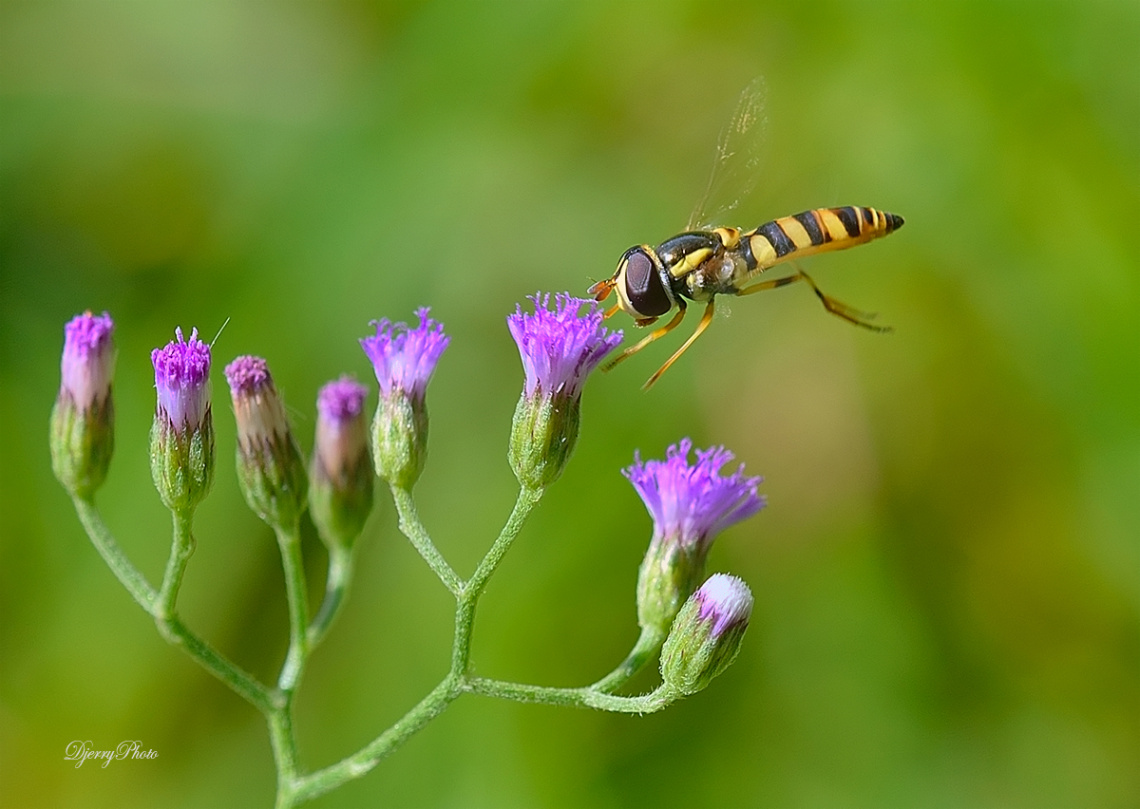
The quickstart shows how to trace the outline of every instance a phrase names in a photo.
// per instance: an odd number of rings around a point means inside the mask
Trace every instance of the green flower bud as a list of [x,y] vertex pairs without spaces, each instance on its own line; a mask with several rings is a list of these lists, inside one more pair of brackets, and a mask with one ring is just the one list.
[[568,462],[577,441],[580,421],[580,397],[552,396],[527,396],[524,392],[516,406],[508,449],[508,461],[520,484],[531,489],[543,489],[559,478]]
[[753,597],[747,585],[737,577],[726,574],[714,574],[687,600],[678,613],[662,650],[660,668],[664,683],[681,695],[688,696],[702,690],[735,660],[749,621],[753,605]]

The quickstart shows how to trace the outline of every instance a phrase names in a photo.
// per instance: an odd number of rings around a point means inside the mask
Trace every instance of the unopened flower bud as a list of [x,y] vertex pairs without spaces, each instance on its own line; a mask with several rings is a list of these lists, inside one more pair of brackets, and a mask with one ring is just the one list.
[[678,610],[704,576],[704,567],[708,552],[717,534],[729,526],[754,514],[764,506],[764,500],[756,493],[761,477],[744,477],[742,465],[733,475],[721,476],[720,469],[734,457],[721,446],[698,451],[696,464],[689,465],[692,442],[684,438],[680,443],[668,447],[666,461],[652,460],[643,463],[636,453],[634,465],[623,471],[643,500],[654,521],[654,533],[640,569],[637,590],[639,624],[644,628],[653,628],[663,632],[671,623]]
[[111,386],[115,359],[112,341],[113,323],[107,312],[97,317],[89,311],[72,319],[65,327],[65,342],[61,360],[61,386],[52,412],[50,437],[53,471],[62,484],[74,496],[89,498],[104,482],[113,451],[114,437]]
[[296,524],[306,506],[307,478],[304,462],[288,424],[283,403],[273,383],[266,361],[260,357],[242,356],[229,363],[224,372],[230,389],[237,427],[237,468],[239,484],[250,508],[263,520],[275,528],[287,528]]
[[319,393],[317,403],[318,413],[315,444],[311,462],[309,500],[311,516],[323,540],[349,548],[362,529],[373,505],[374,474],[368,447],[364,403],[367,393],[366,387],[347,376],[325,385]]
[[610,332],[602,326],[603,314],[595,302],[575,298],[566,293],[555,295],[555,309],[550,311],[550,295],[536,295],[531,298],[535,305],[535,314],[524,314],[519,306],[507,319],[510,331],[518,347],[526,375],[525,385],[514,415],[507,458],[521,486],[536,490],[544,489],[561,475],[575,446],[579,430],[581,393],[587,376],[622,339],[622,332]]
[[377,331],[375,335],[361,339],[362,348],[373,364],[380,391],[379,401],[372,427],[372,450],[377,474],[395,486],[409,490],[421,475],[427,452],[428,420],[425,399],[426,388],[438,361],[450,341],[441,324],[431,319],[427,307],[416,311],[420,323],[414,330],[404,323],[392,323],[386,319],[371,322]]
[[157,403],[150,444],[152,476],[163,503],[174,512],[181,513],[194,509],[208,493],[213,481],[215,451],[210,399],[209,376],[211,361],[210,346],[199,339],[195,328],[188,341],[184,339],[182,330],[178,327],[175,340],[152,352],[157,398]]
[[687,696],[702,690],[734,661],[738,653],[752,612],[753,598],[750,590],[742,580],[732,575],[718,573],[711,576],[682,606],[662,649],[660,669],[665,684],[680,694]]

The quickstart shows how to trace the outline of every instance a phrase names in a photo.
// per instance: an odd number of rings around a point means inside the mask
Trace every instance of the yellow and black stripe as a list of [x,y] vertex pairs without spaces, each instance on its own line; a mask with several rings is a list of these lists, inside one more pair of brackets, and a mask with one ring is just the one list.
[[904,224],[902,216],[867,207],[846,206],[835,208],[818,208],[770,221],[751,231],[741,234],[738,248],[750,270],[760,271],[793,257],[806,257],[818,253],[852,247],[889,234]]

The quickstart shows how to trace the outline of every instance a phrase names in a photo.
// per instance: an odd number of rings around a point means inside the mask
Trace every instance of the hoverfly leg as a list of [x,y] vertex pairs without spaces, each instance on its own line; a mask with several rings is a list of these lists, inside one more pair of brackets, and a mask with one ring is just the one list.
[[808,283],[827,311],[853,324],[878,332],[889,332],[893,330],[891,326],[882,326],[870,322],[878,315],[861,311],[839,301],[823,292],[809,275],[802,270],[797,270],[795,274],[785,277],[764,281],[739,290],[736,295],[748,295],[763,291],[780,287],[802,280]]
[[[664,326],[654,331],[634,345],[626,349],[619,355],[602,366],[602,371],[609,371],[619,363],[672,330],[682,321],[686,311],[686,306],[683,300],[678,297],[676,301],[679,309],[676,315]],[[657,318],[648,319],[644,325],[651,323]],[[642,325],[641,320],[638,325]]]
[[646,382],[642,387],[643,390],[648,390],[668,369],[695,341],[705,330],[711,322],[714,314],[714,299],[710,298],[705,311],[695,331],[685,342]]
[[875,324],[871,322],[877,315],[876,313],[869,313],[858,310],[831,297],[823,292],[805,272],[798,270],[798,275],[809,284],[827,311],[853,324],[881,333],[893,331],[892,327]]
[[604,319],[608,319],[620,311],[621,307],[620,303],[614,305],[605,311],[604,315]]

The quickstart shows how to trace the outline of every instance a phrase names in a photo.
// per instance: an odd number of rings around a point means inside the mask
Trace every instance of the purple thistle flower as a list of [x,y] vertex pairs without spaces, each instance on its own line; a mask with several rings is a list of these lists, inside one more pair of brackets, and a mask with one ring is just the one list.
[[238,357],[225,367],[224,373],[229,385],[238,431],[237,468],[239,485],[251,509],[262,519],[276,528],[295,526],[305,507],[308,484],[304,463],[288,424],[283,401],[274,384],[265,358],[247,355]]
[[317,403],[318,415],[314,453],[315,468],[329,478],[340,482],[362,457],[366,458],[366,447],[367,433],[364,415],[364,404],[368,389],[351,377],[343,376],[338,380],[327,383],[319,392]]
[[73,496],[91,497],[105,480],[114,445],[113,405],[111,387],[114,364],[114,353],[112,341],[113,323],[107,312],[98,317],[88,311],[66,323],[64,347],[61,358],[61,385],[51,414],[49,443],[54,474]]
[[634,464],[623,471],[643,500],[655,523],[655,537],[668,538],[685,546],[706,548],[720,531],[756,513],[765,505],[765,499],[756,493],[761,477],[744,477],[742,464],[732,476],[720,476],[720,469],[735,457],[722,446],[696,451],[697,462],[690,466],[688,459],[693,443],[687,438],[668,448],[666,461],[652,460],[643,463],[636,452]]
[[112,341],[113,323],[107,312],[97,316],[88,311],[68,321],[65,327],[65,342],[61,360],[61,394],[67,394],[81,413],[105,401],[110,394],[110,388],[114,367],[114,354]]
[[742,465],[733,475],[721,476],[720,469],[734,457],[722,446],[697,451],[697,462],[691,466],[688,459],[693,444],[687,438],[667,449],[666,460],[642,462],[636,452],[634,465],[622,471],[640,494],[654,522],[654,533],[639,572],[637,595],[639,619],[641,627],[663,633],[673,620],[681,606],[701,581],[708,551],[718,532],[760,511],[765,500],[756,493],[761,477],[744,477]]
[[413,400],[422,402],[426,387],[438,361],[449,342],[449,338],[443,331],[443,326],[429,317],[430,308],[424,307],[416,311],[420,323],[414,330],[404,323],[393,323],[386,318],[370,322],[376,328],[376,335],[360,339],[361,346],[373,365],[382,396],[387,397],[395,390],[402,391]]
[[364,410],[367,388],[347,375],[328,383],[319,392],[317,404],[318,413],[315,444],[311,464],[310,513],[322,539],[329,545],[331,551],[349,548],[360,533],[372,508],[374,475],[367,444],[367,428]]
[[622,339],[621,332],[611,333],[602,326],[603,314],[595,302],[572,297],[567,292],[554,295],[555,309],[550,311],[550,294],[540,294],[530,297],[536,307],[533,314],[523,313],[520,306],[507,319],[509,329],[518,347],[525,371],[526,382],[514,416],[508,458],[519,482],[528,489],[541,490],[559,477],[570,457],[579,431],[581,391],[587,376]]
[[209,376],[211,361],[211,348],[199,339],[197,330],[193,329],[189,341],[185,340],[181,328],[176,328],[176,340],[152,352],[157,398],[157,405],[151,431],[151,470],[156,487],[165,505],[177,514],[190,514],[207,494],[212,485],[215,458],[214,437],[210,401]]
[[610,332],[602,326],[603,314],[596,301],[574,298],[568,292],[554,295],[555,310],[549,311],[550,295],[540,293],[528,298],[535,304],[535,313],[526,315],[518,305],[516,313],[507,317],[510,331],[519,349],[526,374],[525,396],[532,397],[538,390],[549,396],[557,394],[573,399],[578,396],[587,376],[622,339],[622,331]]
[[732,575],[717,573],[709,577],[693,596],[699,607],[698,620],[707,623],[711,622],[711,634],[714,639],[721,636],[730,629],[747,624],[750,618],[754,601],[750,590],[742,580]]
[[202,425],[210,406],[209,375],[211,360],[210,346],[199,339],[197,329],[193,329],[189,341],[185,341],[181,328],[176,328],[176,339],[162,348],[152,350],[152,361],[155,371],[155,383],[158,399],[158,413],[164,416],[176,430],[194,429]]
[[387,318],[372,322],[377,334],[360,340],[361,346],[373,364],[380,391],[380,399],[373,422],[372,450],[377,473],[391,484],[408,490],[419,477],[426,459],[428,420],[425,401],[426,388],[438,361],[449,342],[442,325],[429,317],[429,308],[417,309],[419,324],[414,330],[404,323],[391,323]]
[[279,440],[288,434],[289,430],[283,403],[275,388],[265,359],[248,355],[238,357],[225,367],[224,374],[229,385],[238,429],[238,441],[247,451],[270,441]]

